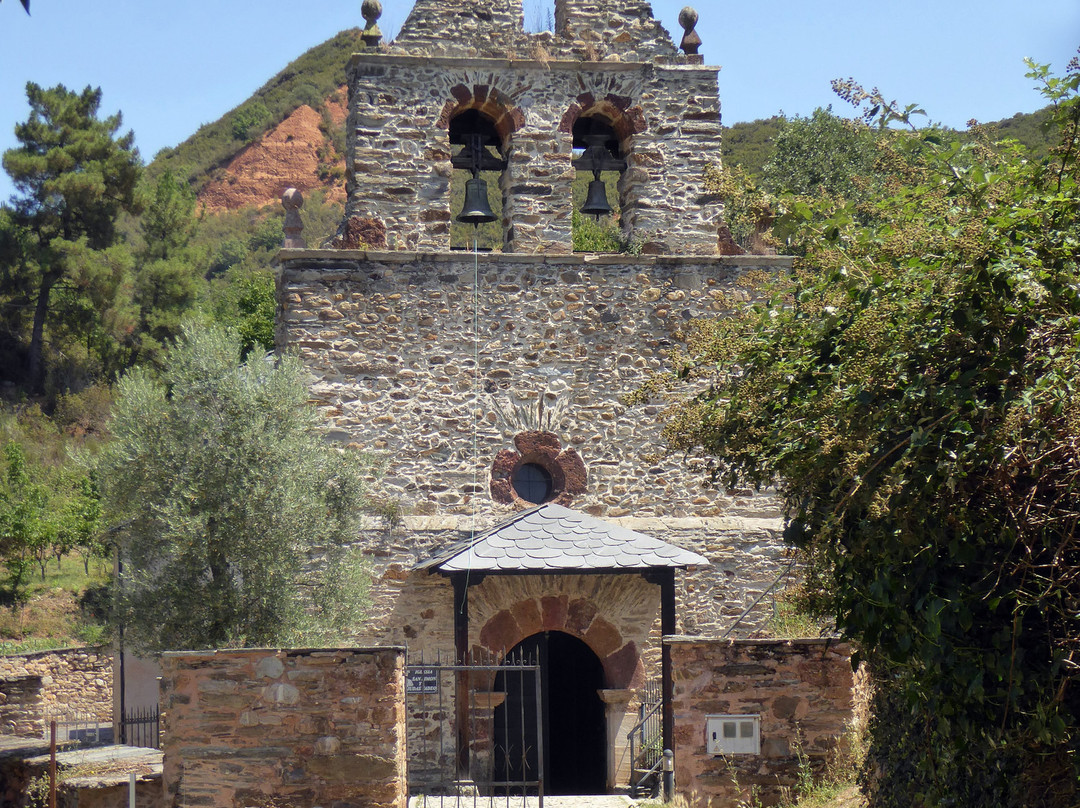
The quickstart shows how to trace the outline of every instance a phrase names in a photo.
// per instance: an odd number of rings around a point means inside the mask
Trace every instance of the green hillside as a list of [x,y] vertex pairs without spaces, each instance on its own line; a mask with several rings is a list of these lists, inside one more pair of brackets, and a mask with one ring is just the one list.
[[325,42],[312,48],[290,63],[245,101],[216,121],[202,126],[189,138],[174,148],[160,150],[148,167],[148,174],[153,178],[168,170],[176,176],[186,178],[197,191],[211,178],[214,170],[226,163],[245,146],[279,123],[298,107],[306,104],[319,111],[345,80],[345,67],[352,54],[365,48],[358,27],[341,32]]
[[721,154],[724,165],[737,165],[752,177],[760,177],[764,165],[772,155],[775,139],[782,127],[784,120],[776,115],[767,119],[760,119],[750,122],[737,123],[724,128],[724,136]]
[[[772,156],[775,139],[784,125],[784,119],[776,115],[771,118],[733,124],[724,128],[723,161],[726,166],[737,166],[752,177],[760,179],[763,167]],[[1053,140],[1053,135],[1047,129],[1050,106],[1032,113],[1018,113],[1008,118],[982,125],[996,132],[997,139],[1011,138],[1018,141],[1029,149],[1035,157],[1044,157]]]

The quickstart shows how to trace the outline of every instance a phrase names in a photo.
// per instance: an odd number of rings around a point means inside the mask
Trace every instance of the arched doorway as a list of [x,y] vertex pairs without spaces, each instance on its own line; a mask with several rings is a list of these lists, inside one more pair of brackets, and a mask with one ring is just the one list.
[[[507,659],[537,660],[541,668],[541,692],[545,772],[545,793],[582,795],[606,793],[606,747],[605,708],[597,690],[604,687],[602,663],[585,642],[564,632],[552,631],[534,635],[522,641],[509,652]],[[511,673],[498,673],[494,690],[507,692],[505,700],[494,712],[495,782],[536,780],[538,771],[538,750],[527,742],[522,749],[520,738],[536,739],[535,683],[530,676]]]

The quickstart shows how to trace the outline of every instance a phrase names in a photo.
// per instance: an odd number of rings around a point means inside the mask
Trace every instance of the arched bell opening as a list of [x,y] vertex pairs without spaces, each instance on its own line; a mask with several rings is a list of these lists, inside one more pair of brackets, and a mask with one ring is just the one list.
[[449,142],[456,150],[451,159],[451,163],[455,169],[451,184],[451,249],[463,249],[498,250],[503,246],[502,210],[503,202],[500,179],[506,167],[506,144],[493,119],[481,110],[471,107],[454,116],[449,123]]
[[[493,717],[494,762],[494,783],[512,783],[535,782],[539,779],[542,748],[544,793],[556,795],[585,795],[606,793],[608,740],[604,705],[598,692],[605,687],[603,665],[592,649],[580,639],[562,631],[544,631],[522,640],[505,656],[508,662],[537,662],[540,667],[540,726],[537,725],[536,682],[532,672],[500,671],[496,676],[494,691],[507,693],[505,699],[495,710]],[[535,788],[518,788],[513,790],[535,793]]]
[[584,114],[575,119],[572,130],[574,157],[573,164],[577,172],[573,188],[573,235],[575,252],[618,252],[622,250],[621,226],[620,179],[627,166],[623,145],[610,119],[602,113],[588,115]]

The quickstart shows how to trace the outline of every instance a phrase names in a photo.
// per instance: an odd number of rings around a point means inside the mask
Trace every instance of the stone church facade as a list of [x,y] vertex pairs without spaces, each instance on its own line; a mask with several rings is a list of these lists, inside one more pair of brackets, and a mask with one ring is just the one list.
[[[721,254],[722,207],[702,184],[706,165],[719,160],[720,126],[717,68],[705,66],[694,48],[691,15],[683,53],[641,0],[556,0],[556,32],[524,33],[521,0],[418,0],[396,41],[364,49],[350,61],[346,217],[336,244],[313,250],[294,238],[278,259],[278,347],[298,352],[311,375],[310,394],[331,423],[330,438],[386,458],[377,493],[400,506],[400,518],[373,521],[362,537],[375,565],[370,620],[357,635],[367,643],[408,645],[410,656],[456,660],[466,654],[499,660],[509,651],[569,636],[597,666],[600,732],[606,750],[595,790],[612,790],[627,783],[626,737],[646,681],[675,673],[661,635],[751,636],[769,615],[767,605],[734,622],[785,566],[777,504],[767,496],[715,488],[696,467],[662,453],[663,404],[629,404],[628,396],[662,368],[694,318],[724,316],[748,301],[762,276],[789,268],[788,258]],[[617,168],[623,238],[636,254],[573,253],[571,185],[590,146]],[[472,149],[502,201],[502,251],[479,253],[450,250],[451,181]],[[364,13],[373,23],[376,4],[368,0]]]

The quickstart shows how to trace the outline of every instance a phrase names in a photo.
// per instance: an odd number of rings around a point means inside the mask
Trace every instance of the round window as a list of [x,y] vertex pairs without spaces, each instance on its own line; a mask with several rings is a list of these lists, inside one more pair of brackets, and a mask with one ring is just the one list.
[[521,499],[536,504],[542,504],[551,498],[554,487],[552,475],[547,469],[537,463],[523,463],[513,473],[512,482],[514,490]]

